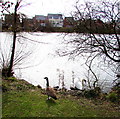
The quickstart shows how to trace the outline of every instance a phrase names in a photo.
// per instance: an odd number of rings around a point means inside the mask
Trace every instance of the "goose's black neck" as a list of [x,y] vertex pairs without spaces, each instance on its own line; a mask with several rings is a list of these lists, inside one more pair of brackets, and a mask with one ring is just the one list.
[[49,87],[49,81],[47,77],[46,82],[47,80],[46,86]]

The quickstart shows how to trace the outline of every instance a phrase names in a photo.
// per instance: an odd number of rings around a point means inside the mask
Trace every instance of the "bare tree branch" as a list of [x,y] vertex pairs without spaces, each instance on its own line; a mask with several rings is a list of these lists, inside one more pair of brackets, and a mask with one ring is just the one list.
[[[102,58],[104,63],[108,63],[109,66],[116,65],[118,65],[120,62],[120,28],[118,29],[117,27],[120,23],[118,25],[118,21],[120,16],[120,11],[117,4],[118,4],[118,1],[113,2],[99,1],[99,3],[87,2],[87,3],[81,5],[80,3],[80,6],[78,1],[75,6],[76,10],[73,15],[73,18],[74,16],[76,22],[75,25],[75,31],[76,31],[78,35],[75,34],[75,36],[69,40],[64,40],[65,46],[65,48],[61,49],[60,48],[57,52],[60,56],[64,56],[69,55],[70,57],[74,57],[74,58],[81,55],[85,55],[86,54],[94,59],[96,57],[100,57]],[[89,57],[86,61],[88,62],[88,60],[92,62],[91,63],[87,65],[89,69],[97,81],[98,79],[95,74],[91,66],[91,65],[93,61]]]

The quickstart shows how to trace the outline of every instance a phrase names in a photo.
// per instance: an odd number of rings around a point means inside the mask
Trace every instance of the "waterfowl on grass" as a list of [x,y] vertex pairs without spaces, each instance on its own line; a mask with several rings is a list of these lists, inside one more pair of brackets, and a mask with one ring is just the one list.
[[57,98],[56,94],[54,90],[54,89],[49,86],[49,82],[48,77],[43,78],[46,79],[46,83],[47,81],[46,86],[46,94],[48,95],[48,101],[50,98],[49,97],[51,97],[56,100]]

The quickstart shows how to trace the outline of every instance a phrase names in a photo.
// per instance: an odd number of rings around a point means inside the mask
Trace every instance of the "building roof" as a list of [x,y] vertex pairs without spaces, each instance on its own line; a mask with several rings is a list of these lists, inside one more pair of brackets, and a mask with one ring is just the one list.
[[48,14],[48,19],[53,19],[51,18],[56,19],[63,19],[62,16],[62,14]]
[[35,15],[35,19],[38,20],[46,20],[46,16],[42,15]]

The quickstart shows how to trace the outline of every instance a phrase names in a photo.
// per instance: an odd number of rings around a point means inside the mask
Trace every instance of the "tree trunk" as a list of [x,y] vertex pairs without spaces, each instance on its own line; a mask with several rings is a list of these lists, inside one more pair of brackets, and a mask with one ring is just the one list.
[[14,14],[14,18],[13,31],[13,43],[12,52],[11,56],[10,63],[8,71],[8,75],[7,76],[9,77],[13,75],[13,67],[14,59],[15,51],[16,41],[17,27],[17,15],[18,1],[17,4],[15,6]]

